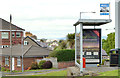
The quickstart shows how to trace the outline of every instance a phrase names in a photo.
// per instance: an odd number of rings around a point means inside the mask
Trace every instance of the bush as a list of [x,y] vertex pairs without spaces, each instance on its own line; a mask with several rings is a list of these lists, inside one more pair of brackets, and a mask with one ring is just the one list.
[[39,68],[37,62],[33,62],[31,65],[31,69],[38,69]]
[[77,63],[80,64],[80,60],[77,60]]
[[3,67],[2,66],[1,71],[6,71],[5,67]]
[[44,70],[45,69],[52,68],[52,62],[50,61],[46,61],[43,65]]
[[38,63],[40,64],[38,65],[41,70],[43,68],[43,64],[47,61],[46,60],[42,60]]
[[71,49],[64,49],[60,50],[55,50],[52,52],[51,52],[49,56],[52,57],[57,57],[57,60],[58,62],[63,61],[73,61],[75,58],[75,50]]
[[11,70],[7,69],[5,70],[8,72]]
[[104,65],[105,59],[102,59],[102,65]]

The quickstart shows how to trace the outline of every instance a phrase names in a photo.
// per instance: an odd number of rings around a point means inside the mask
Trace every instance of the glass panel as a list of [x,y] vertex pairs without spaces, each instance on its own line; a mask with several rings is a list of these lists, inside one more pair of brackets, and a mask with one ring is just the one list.
[[16,35],[16,37],[21,37],[21,33],[19,32],[17,32]]
[[8,39],[8,32],[2,32],[2,39]]

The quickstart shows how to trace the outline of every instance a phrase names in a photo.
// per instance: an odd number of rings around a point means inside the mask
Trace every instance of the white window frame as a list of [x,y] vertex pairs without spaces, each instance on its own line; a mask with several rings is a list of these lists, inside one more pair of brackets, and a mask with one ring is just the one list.
[[[16,36],[16,37],[21,37],[21,33],[20,32],[16,32]],[[20,35],[18,36],[17,35],[18,33]]]
[[[15,37],[15,32],[12,32],[12,37],[14,37]],[[14,36],[13,36],[13,35],[14,35]]]
[[9,57],[5,57],[5,66],[9,66]]
[[8,39],[9,37],[9,33],[7,32],[2,32],[1,34],[1,38],[4,39]]
[[21,66],[21,60],[19,56],[17,59],[17,66]]
[[28,45],[28,41],[24,41],[24,45]]

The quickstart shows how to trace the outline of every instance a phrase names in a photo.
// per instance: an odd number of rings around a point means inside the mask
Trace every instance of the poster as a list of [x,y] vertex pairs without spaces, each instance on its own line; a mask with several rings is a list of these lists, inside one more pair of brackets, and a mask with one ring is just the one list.
[[[86,64],[100,64],[101,62],[101,29],[83,29],[83,57],[87,58],[86,59]],[[77,57],[79,60],[80,54],[80,44],[79,46],[80,43],[79,36],[77,36]]]

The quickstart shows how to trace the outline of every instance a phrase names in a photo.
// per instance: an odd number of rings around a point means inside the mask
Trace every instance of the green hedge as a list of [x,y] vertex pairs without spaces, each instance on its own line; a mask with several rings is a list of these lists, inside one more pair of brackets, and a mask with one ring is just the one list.
[[64,61],[71,61],[75,60],[75,50],[71,49],[64,49],[60,50],[55,50],[52,52],[51,52],[49,56],[52,57],[57,57],[57,61],[59,62]]

